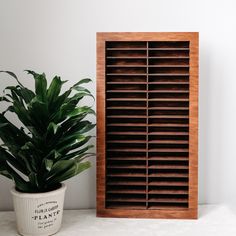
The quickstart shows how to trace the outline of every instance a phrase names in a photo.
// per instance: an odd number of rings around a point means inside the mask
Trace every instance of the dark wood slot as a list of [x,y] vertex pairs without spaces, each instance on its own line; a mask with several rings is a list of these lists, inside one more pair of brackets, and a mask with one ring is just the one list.
[[154,135],[150,133],[149,134],[148,139],[149,137],[150,146],[152,143],[152,141],[161,140],[165,140],[171,142],[171,140],[175,140],[178,141],[183,140],[187,140],[189,139],[188,135],[182,135],[181,132],[175,133],[173,131],[171,135],[170,133],[165,135],[164,133],[168,133],[167,132],[163,132],[163,135],[161,131],[160,133],[159,131],[160,135]]
[[113,168],[112,173],[109,173],[109,171],[107,171],[107,176],[110,177],[144,177],[147,175],[144,173],[133,173],[127,172],[127,173],[124,171],[119,172],[121,173],[114,173],[114,169]]
[[[183,94],[187,94],[190,92],[187,90],[148,90],[149,97],[154,95],[157,94],[166,94],[170,93],[171,96],[178,94],[177,95],[180,93],[180,94],[185,93]],[[142,92],[144,92],[143,90]]]
[[156,58],[158,59],[149,59],[148,63],[150,67],[151,66],[153,65],[156,66],[174,66],[172,65],[177,66],[189,66],[189,59],[177,59],[179,58],[175,59],[171,58],[163,59],[165,58],[160,59]]
[[188,158],[188,152],[181,152],[183,153],[177,152],[175,153],[171,152],[173,153],[163,152],[156,152],[151,150],[150,149],[148,153],[148,157],[149,159],[164,158]]
[[109,143],[109,147],[112,149],[113,148],[130,148],[131,152],[132,150],[133,149],[145,149],[146,145],[145,143],[141,144],[143,143]]
[[123,95],[123,93],[134,93],[138,94],[141,93],[145,94],[148,92],[145,90],[120,90],[114,89],[116,90],[107,90],[108,97],[110,92],[112,95],[113,93],[120,94],[121,98]]
[[162,194],[164,195],[168,194],[169,195],[188,195],[188,190],[175,190],[161,189],[157,189],[159,188],[153,190],[149,190],[149,194],[155,194],[162,195]]
[[146,85],[140,84],[128,84],[122,83],[124,84],[107,84],[107,90],[134,90],[135,93],[135,90],[146,90]]
[[164,110],[162,111],[166,110],[171,110],[176,111],[180,110],[189,111],[189,108],[187,107],[148,107],[149,112],[154,111]]
[[116,41],[114,42],[106,42],[106,48],[125,48],[129,49],[136,48],[145,48],[147,47],[147,43],[143,41],[134,41],[130,42],[124,41]]
[[149,155],[148,159],[151,160],[162,160],[169,161],[167,160],[174,161],[172,160],[179,161],[186,161],[190,159],[188,157],[184,157],[180,156],[182,157],[174,156],[158,156],[154,155],[154,156]]
[[160,101],[150,100],[149,103],[149,109],[153,107],[164,107],[164,106],[168,108],[171,107],[187,107],[189,106],[189,102],[187,101]]
[[135,110],[134,109],[130,110],[126,109],[121,109],[117,110],[113,109],[111,110],[107,110],[107,114],[108,116],[113,115],[133,115],[134,113],[138,116],[144,116],[146,115],[146,111],[144,110],[137,110],[139,109]]
[[185,148],[187,149],[181,148],[170,149],[166,148],[152,148],[151,150],[151,147],[148,151],[149,153],[152,152],[159,153],[157,152],[162,153],[166,153],[170,155],[172,155],[174,153],[180,153],[178,154],[183,155],[183,153],[189,153],[189,149]]
[[108,65],[113,66],[111,65],[118,66],[135,66],[139,65],[142,66],[146,66],[147,64],[147,60],[145,59],[135,59],[131,58],[127,59],[116,59],[112,58],[114,59],[107,59],[107,67]]
[[117,132],[109,132],[107,135],[107,140],[133,140],[135,135],[135,139],[137,140],[141,140],[145,141],[146,139],[146,134],[145,132],[135,131],[137,132],[133,131],[120,131],[117,135]]
[[146,94],[141,92],[142,93],[138,92],[138,93],[134,91],[135,92],[131,92],[127,93],[128,92],[123,93],[119,92],[120,93],[108,93],[107,96],[108,99],[113,98],[123,98],[121,99],[128,98],[139,98],[144,99],[146,98]]
[[188,203],[188,196],[182,195],[177,195],[173,197],[173,195],[164,195],[166,196],[155,194],[150,194],[149,197],[148,201],[151,202],[158,203],[156,202],[165,203]]
[[189,48],[189,41],[157,41],[159,42],[154,41],[153,42],[149,42],[149,49],[152,48]]
[[188,57],[189,55],[189,50],[187,49],[185,50],[149,50],[149,56],[152,57],[161,57],[163,58],[168,57],[166,58],[171,57],[177,57],[175,58]]
[[134,194],[136,195],[132,194],[107,194],[107,201],[110,202],[145,202],[146,200],[146,195],[144,194]]
[[161,178],[149,177],[149,186],[188,186],[188,179],[184,178]]
[[[172,161],[168,160],[163,160],[159,161],[155,160],[149,160],[149,165],[170,165],[175,166],[173,165],[180,166],[178,165],[184,166],[188,166],[188,160],[186,161],[176,161],[170,160]],[[159,171],[157,170],[156,170],[157,173]],[[155,170],[153,171],[155,172]]]
[[136,193],[134,192],[141,193],[146,193],[146,186],[133,186],[133,187],[125,185],[124,186],[120,185],[116,186],[109,186],[107,187],[107,191],[110,192],[112,191],[113,192],[117,191],[117,193]]
[[[113,190],[114,189],[110,190],[107,190],[107,193],[120,194],[120,193],[127,194],[125,193],[130,194],[146,194],[146,188],[143,190],[137,190],[133,189],[133,190],[129,188],[127,189],[129,190],[124,189],[120,189],[116,190],[117,189]],[[136,187],[138,187],[137,185]]]
[[184,173],[151,173],[153,174],[149,174],[149,177],[161,178],[165,177],[163,178],[174,178],[172,177],[176,178],[174,177],[181,178],[187,178],[188,176],[188,174]]
[[[146,52],[147,48],[143,47],[144,48],[139,47],[141,48],[107,48],[107,51],[130,51],[145,50]],[[180,50],[182,49],[177,49]]]
[[[168,127],[162,126],[163,127],[155,126],[151,126],[150,124],[149,129],[149,131],[150,133],[155,132],[180,132],[187,133],[189,132],[189,128],[188,127],[184,127],[180,126],[178,128],[178,124],[173,124],[173,127],[167,126],[168,124],[166,126]],[[166,124],[162,124],[164,125]],[[151,141],[150,139],[149,141]],[[176,141],[178,141],[177,139]]]
[[149,110],[149,114],[150,116],[157,115],[182,115],[187,116],[189,115],[189,111],[187,110]]
[[[149,176],[152,177],[162,177],[160,176],[158,176],[159,175],[157,174],[169,175],[174,174],[172,175],[179,174],[179,175],[183,174],[183,176],[172,176],[172,177],[172,178],[176,177],[183,178],[187,178],[189,176],[188,173],[188,168],[184,169],[178,169],[180,168],[172,169],[160,169],[156,168],[158,169],[150,169],[148,173]],[[179,165],[183,165],[188,166],[188,160],[182,161],[174,160],[164,160],[158,161],[150,159],[149,160],[152,164],[153,166],[155,163],[161,163],[172,164],[172,167],[174,164]],[[164,177],[166,177],[167,176],[163,176]],[[171,177],[171,176],[170,176],[167,177]],[[155,164],[157,165],[159,164]],[[154,175],[158,175],[156,176]]]
[[172,139],[166,140],[161,140],[157,139],[159,140],[151,140],[147,141],[150,142],[148,143],[153,145],[156,144],[173,144],[171,145],[176,144],[187,144],[189,143],[188,140],[175,140],[177,139],[170,140]]
[[187,186],[149,186],[149,191],[172,191],[174,192],[185,191],[186,193],[187,194],[189,190],[189,187]]
[[126,186],[145,186],[146,184],[146,178],[144,177],[110,177],[108,178],[107,179],[107,185],[110,186],[121,186],[119,185]]
[[[149,67],[149,74],[184,74],[184,75],[189,73],[189,68],[187,67]],[[135,72],[137,70],[136,68]]]
[[143,196],[143,198],[138,198],[135,196],[131,197],[133,198],[120,197],[122,198],[111,198],[107,197],[107,202],[115,202],[117,205],[117,203],[132,202],[132,203],[139,202],[146,202],[146,200]]
[[176,92],[177,90],[173,93],[173,92],[166,93],[168,92],[164,93],[162,92],[150,93],[149,94],[149,99],[162,98],[174,98],[179,99],[184,98],[188,99],[189,98],[189,94],[185,92],[184,93],[182,92],[180,93]]
[[139,165],[133,164],[133,165],[131,164],[129,165],[125,163],[126,164],[121,164],[117,165],[119,164],[113,165],[107,165],[107,168],[110,169],[114,170],[115,169],[129,169],[130,173],[132,170],[133,169],[144,169],[145,167],[145,165]]
[[149,124],[162,123],[162,124],[166,123],[171,124],[171,123],[180,124],[188,124],[189,121],[188,118],[175,118],[174,115],[172,119],[170,116],[166,116],[166,118],[162,117],[164,118],[149,118],[148,121],[149,119]]
[[165,84],[165,83],[170,84],[181,84],[188,85],[189,83],[189,76],[180,75],[176,76],[161,76],[153,75],[149,75],[149,84],[162,84],[160,83]]
[[[107,172],[107,176],[112,177],[145,177],[146,172],[145,169],[137,168],[131,169],[127,169],[120,167],[122,168],[115,168],[109,169],[108,167]],[[108,163],[109,164],[111,161],[108,162]],[[122,164],[125,165],[125,163]]]
[[127,50],[117,50],[113,51],[106,51],[107,56],[109,59],[109,57],[126,58],[126,57],[133,58],[139,58],[146,57],[147,55],[147,51],[145,50],[129,50],[131,51]]
[[[137,107],[125,106],[117,106],[111,107],[113,106],[109,107],[108,105],[107,110],[117,110],[115,109],[123,110],[146,110],[147,109],[146,106],[141,107]],[[110,125],[109,123],[108,126]]]
[[[151,169],[160,170],[188,170],[189,167],[186,165],[179,165],[181,164],[177,165],[178,164],[172,165],[168,165],[164,163],[165,164],[157,164],[149,165],[148,167],[151,171]],[[176,180],[176,175],[175,178]]]
[[134,83],[135,85],[135,83],[141,85],[143,83],[145,86],[146,82],[146,75],[141,75],[143,76],[137,75],[124,75],[120,76],[115,75],[111,76],[107,76],[107,84],[110,84],[119,85],[120,82],[121,84],[125,82],[125,83],[130,84]]
[[187,84],[150,84],[149,86],[149,90],[158,90],[156,91],[161,90],[183,90],[188,91],[189,89],[189,85]]
[[135,64],[133,65],[121,65],[123,66],[119,65],[107,65],[107,68],[134,68],[132,69],[137,68],[146,68],[147,66],[148,65],[143,65]]
[[[125,143],[130,143],[130,144],[134,143],[135,144],[142,143],[146,140],[134,139],[130,139],[132,140],[126,139],[128,140],[124,139],[115,139],[115,138],[112,140],[108,140],[107,143],[114,143],[112,144],[116,143],[114,144]],[[133,132],[137,132],[136,130]],[[129,131],[127,132],[131,132],[133,131]],[[126,130],[125,131],[126,133]]]
[[120,203],[114,202],[116,203],[111,202],[113,203],[106,203],[106,207],[112,209],[125,209],[130,210],[135,209],[139,209],[141,210],[146,209],[146,204],[145,202],[139,203],[141,202],[125,202],[127,203],[123,202],[122,204]]
[[147,70],[146,67],[107,67],[106,69],[106,73],[109,74],[146,74]]
[[[124,132],[146,132],[146,127],[144,126],[132,126],[128,125],[130,126],[110,126],[107,128],[107,132],[117,132],[115,131]],[[133,139],[129,141],[135,140]]]
[[[109,161],[108,164],[113,165],[122,165],[122,163],[126,165],[131,165],[129,166],[133,165],[133,161],[127,161],[124,163],[121,161]],[[146,162],[143,160],[138,160],[134,163],[137,165],[142,165],[142,166],[146,165]]]
[[170,143],[161,143],[155,142],[157,143],[150,143],[149,145],[149,149],[155,149],[153,148],[159,149],[157,148],[165,149],[165,148],[169,149],[184,148],[188,148],[188,144],[174,143],[168,142]]
[[121,160],[130,159],[131,162],[134,159],[139,159],[143,160],[143,158],[146,158],[146,150],[142,152],[137,151],[139,152],[124,152],[122,151],[118,153],[119,152],[114,152],[110,151],[112,152],[107,151],[107,158],[110,159],[115,158],[120,160],[121,158]]
[[138,107],[136,108],[141,107],[146,107],[147,102],[145,101],[147,100],[135,101],[129,100],[128,102],[127,100],[121,101],[123,100],[119,101],[114,100],[112,101],[107,101],[106,103],[107,107],[121,107],[119,106],[126,107]]
[[188,203],[149,203],[148,209],[153,210],[158,210],[169,209],[173,210],[186,209],[188,208]]
[[144,157],[108,157],[107,160],[118,160],[127,161],[125,160],[129,161],[144,160],[146,160],[146,156]]
[[135,118],[135,115],[134,117],[130,116],[129,117],[127,116],[126,118],[122,118],[121,116],[121,118],[117,117],[111,118],[107,118],[107,123],[116,123],[114,122],[123,123],[143,123],[147,120],[144,118]]

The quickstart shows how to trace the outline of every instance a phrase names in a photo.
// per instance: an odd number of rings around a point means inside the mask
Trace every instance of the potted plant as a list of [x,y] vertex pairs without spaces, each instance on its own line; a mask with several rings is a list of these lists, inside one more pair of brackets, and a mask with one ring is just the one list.
[[[14,73],[7,71],[0,71],[6,73],[17,81],[17,86],[9,86],[5,88],[4,93],[0,100],[9,104],[8,108],[0,114],[0,138],[3,144],[0,147],[0,174],[14,181],[15,186],[12,190],[13,200],[16,215],[18,232],[23,235],[51,235],[57,232],[60,228],[63,210],[64,196],[66,187],[62,182],[82,172],[90,167],[90,162],[84,159],[94,154],[87,151],[94,146],[87,144],[91,137],[87,132],[94,128],[95,124],[86,119],[88,114],[95,115],[94,111],[91,107],[78,105],[81,100],[87,96],[93,97],[89,90],[80,85],[90,82],[90,79],[83,79],[64,92],[60,90],[66,81],[62,81],[59,76],[54,77],[48,87],[45,74],[40,74],[28,70],[27,72],[34,77],[35,85],[35,91],[30,90],[22,84]],[[18,127],[6,118],[6,112],[12,112],[16,114],[22,126]]]

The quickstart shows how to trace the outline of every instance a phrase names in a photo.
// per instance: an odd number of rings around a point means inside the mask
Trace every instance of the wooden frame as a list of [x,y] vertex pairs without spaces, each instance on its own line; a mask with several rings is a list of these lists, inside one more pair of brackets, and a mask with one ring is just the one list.
[[[180,218],[197,219],[198,193],[198,33],[194,32],[172,33],[164,32],[152,33],[97,33],[97,216],[102,217],[124,217],[147,218]],[[106,206],[106,124],[106,44],[107,42],[127,42],[189,42],[189,112],[188,157],[188,198],[187,207],[183,208],[175,208],[171,209],[171,207],[162,209],[157,207],[155,208],[138,209],[132,208],[129,209],[120,207],[116,208],[110,208]],[[146,71],[147,76],[148,78],[148,71]],[[155,68],[150,70],[155,70]]]

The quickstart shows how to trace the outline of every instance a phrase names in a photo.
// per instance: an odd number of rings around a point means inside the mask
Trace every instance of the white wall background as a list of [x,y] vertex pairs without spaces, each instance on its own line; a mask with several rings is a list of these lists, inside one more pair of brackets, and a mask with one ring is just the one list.
[[[96,71],[96,32],[126,31],[130,32],[183,31],[200,31],[200,132],[199,139],[200,143],[199,152],[199,195],[200,203],[216,203],[221,202],[230,204],[236,197],[236,87],[236,0],[210,0],[206,1],[184,0],[67,0],[0,0],[0,69],[11,70],[24,77],[23,82],[32,87],[34,82],[21,71],[25,69],[32,69],[41,72],[45,72],[50,78],[56,74],[61,75],[63,79],[69,80],[68,87],[79,79],[87,76],[95,79]],[[88,208],[95,207],[95,161],[90,170],[66,182],[68,186],[65,207],[69,209]],[[6,179],[0,176],[0,210],[7,209],[13,209],[9,189],[13,185]],[[10,79],[0,80],[0,90],[10,83]],[[95,94],[95,83],[90,87]]]

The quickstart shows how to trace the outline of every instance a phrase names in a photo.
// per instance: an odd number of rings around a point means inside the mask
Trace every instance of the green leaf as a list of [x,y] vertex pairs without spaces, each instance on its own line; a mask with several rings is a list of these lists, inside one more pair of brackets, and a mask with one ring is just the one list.
[[4,127],[8,125],[8,123],[0,123],[0,128]]
[[18,78],[13,72],[9,71],[0,71],[0,73],[6,73],[12,77],[17,81],[20,86],[24,87],[20,82],[18,79]]
[[64,155],[70,151],[78,148],[82,146],[88,142],[92,136],[74,135],[76,136],[72,137],[69,139],[64,140],[60,143],[59,143],[57,147],[59,152],[63,155]]
[[[51,171],[51,175],[52,174],[48,180],[48,183],[51,184],[65,181],[66,180],[77,175],[83,171],[91,167],[91,163],[89,161],[80,163],[79,161],[71,160],[64,161],[58,161],[60,162],[54,169],[54,165]],[[63,172],[60,171],[64,170],[63,171]]]
[[57,131],[59,127],[60,126],[54,123],[55,122],[50,122],[48,127],[47,130],[49,132],[53,132],[53,134],[56,134]]
[[50,171],[53,165],[53,161],[48,159],[44,159],[46,169],[49,171]]
[[91,82],[93,81],[89,78],[87,78],[80,80],[80,81],[75,84],[74,84],[72,88],[73,88],[82,84]]
[[32,172],[31,174],[30,172],[29,178],[29,182],[34,186],[39,186],[37,175],[36,173]]
[[19,171],[25,175],[28,175],[29,173],[28,169],[25,166],[23,161],[22,161],[18,158],[16,158],[13,156],[3,148],[1,146],[0,148],[0,159],[6,163],[9,163],[10,164]]
[[47,91],[47,98],[49,106],[49,107],[54,106],[54,103],[57,99],[61,91],[61,88],[64,83],[68,81],[61,81],[60,77],[56,76],[55,76],[52,81]]
[[51,160],[56,159],[57,159],[61,157],[61,154],[55,149],[54,149],[50,151],[45,158],[49,159],[53,159]]
[[83,154],[90,149],[94,147],[94,145],[87,145],[87,146],[79,150],[73,151],[75,152],[70,152],[69,154],[62,156],[61,160],[67,160],[72,159],[79,156]]
[[0,97],[0,102],[3,101],[7,102],[11,102],[9,99],[4,96]]
[[35,79],[35,92],[38,97],[41,101],[45,101],[46,99],[47,87],[47,83],[46,76],[43,72],[43,74],[39,74],[29,70],[25,70],[30,74],[33,75],[34,81]]
[[84,107],[79,107],[75,109],[66,116],[69,118],[76,116],[85,114],[88,115],[86,114],[91,114],[95,115],[95,111],[91,108],[87,106],[82,106]]

